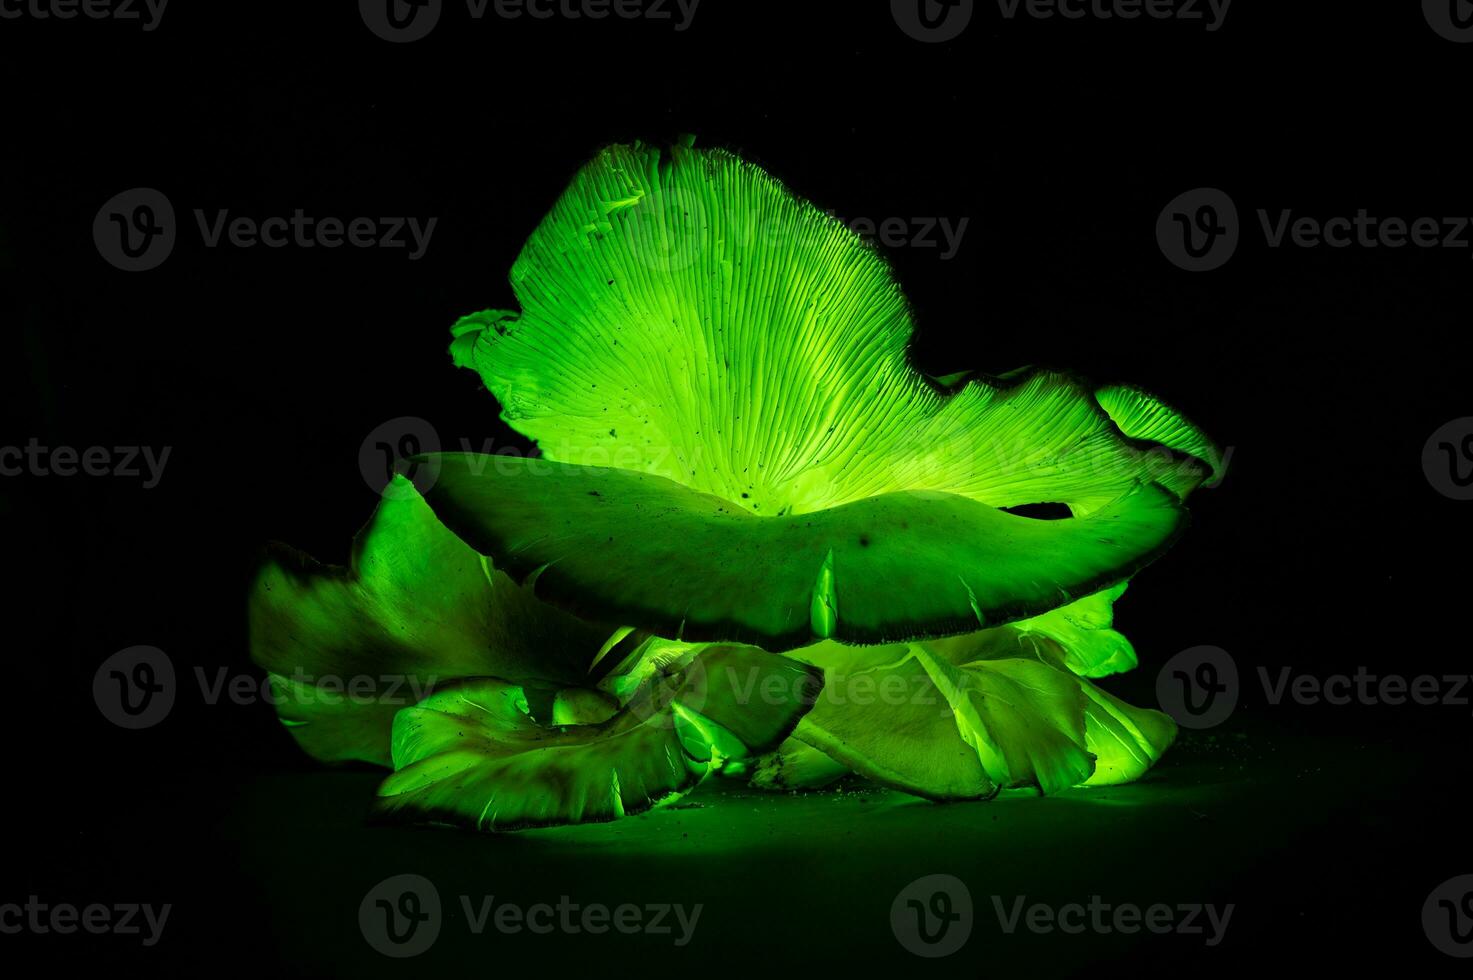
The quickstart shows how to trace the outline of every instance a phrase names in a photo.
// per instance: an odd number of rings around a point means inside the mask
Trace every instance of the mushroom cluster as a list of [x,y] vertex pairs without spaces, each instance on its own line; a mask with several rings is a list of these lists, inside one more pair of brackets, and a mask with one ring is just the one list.
[[[1012,787],[1042,791],[1130,781],[1152,766],[1176,735],[1167,715],[1126,705],[1091,681],[1136,666],[1135,650],[1112,626],[1112,608],[1132,576],[1171,545],[1185,527],[1187,494],[1222,477],[1223,456],[1206,436],[1164,403],[1131,386],[1096,387],[1066,373],[1028,368],[1002,376],[924,376],[909,363],[910,310],[884,258],[849,229],[736,155],[683,144],[664,150],[640,144],[608,147],[585,166],[527,242],[509,275],[520,310],[484,310],[453,324],[451,359],[478,374],[510,426],[536,443],[536,455],[433,454],[407,460],[341,569],[274,545],[251,595],[252,657],[272,675],[280,718],[307,753],[324,761],[360,760],[391,767],[375,805],[382,817],[496,830],[613,819],[677,799],[713,771],[781,790],[821,786],[851,772],[930,800],[983,800]],[[329,696],[323,680],[369,678],[354,696]]]

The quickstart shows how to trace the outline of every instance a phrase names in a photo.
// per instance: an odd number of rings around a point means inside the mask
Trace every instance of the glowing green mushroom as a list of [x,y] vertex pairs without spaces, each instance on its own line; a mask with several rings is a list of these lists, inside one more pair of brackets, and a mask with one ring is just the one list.
[[[1024,622],[956,637],[866,648],[823,643],[794,654],[824,667],[828,683],[793,737],[881,784],[939,801],[990,798],[1003,789],[1032,788],[1047,793],[1078,785],[1108,785],[1137,779],[1157,760],[1175,737],[1175,724],[1161,712],[1130,707],[1069,669],[1067,648]],[[786,778],[795,787],[803,777],[797,772]],[[793,750],[783,745],[775,755]]]
[[[509,277],[520,311],[486,310],[453,324],[452,361],[477,372],[511,426],[537,443],[540,458],[441,454],[424,495],[381,508],[379,522],[403,512],[415,535],[383,540],[383,565],[306,578],[278,563],[263,572],[255,606],[258,659],[274,671],[306,649],[325,660],[423,663],[468,680],[397,714],[382,812],[494,828],[608,818],[688,789],[690,777],[726,765],[773,789],[821,784],[848,770],[936,800],[987,798],[1006,788],[1056,789],[1136,778],[1160,756],[1176,731],[1164,714],[1129,708],[1088,681],[1134,667],[1135,650],[1112,626],[1112,607],[1129,578],[1167,549],[1185,527],[1187,494],[1222,475],[1224,457],[1206,436],[1160,400],[1129,386],[1094,387],[1068,374],[1039,370],[927,379],[906,358],[912,326],[906,301],[880,254],[758,168],[720,150],[610,146],[582,169],[526,244]],[[826,676],[823,691],[762,698],[734,682],[706,718],[675,695],[650,700],[656,678],[712,660],[730,666],[734,650],[772,676]],[[325,731],[297,738],[324,757],[386,758],[383,712],[302,716]],[[846,699],[846,684],[870,680],[925,696],[917,701]],[[1070,517],[1042,521],[1012,511],[1027,504],[1064,504]],[[672,724],[652,729],[628,713],[641,702]],[[516,708],[540,688],[546,710]],[[357,626],[333,632],[334,619],[357,616]]]
[[[1045,789],[1134,778],[1157,759],[1175,733],[1166,716],[1127,708],[1083,680],[1133,668],[1135,651],[1111,626],[1111,608],[1129,577],[1168,547],[1184,525],[1183,499],[1200,483],[1222,477],[1223,456],[1206,436],[1158,399],[1127,385],[1095,388],[1065,374],[1027,370],[1003,377],[924,378],[905,358],[912,327],[904,298],[880,255],[757,168],[722,151],[610,147],[584,168],[525,246],[510,275],[522,311],[494,310],[466,317],[453,326],[452,358],[478,372],[511,426],[537,441],[543,459],[517,462],[447,455],[427,499],[446,526],[517,576],[536,575],[538,597],[582,617],[614,620],[687,640],[751,641],[832,669],[862,655],[936,685],[940,708],[919,719],[897,711],[814,708],[797,736],[872,778],[935,798],[973,798],[1021,784]],[[1038,522],[1003,509],[1042,503],[1067,504],[1071,518]],[[925,770],[928,747],[966,745],[928,775],[908,772],[903,755]],[[756,767],[763,780],[799,754],[790,746]],[[846,651],[840,644],[891,644],[971,633],[957,640]],[[859,727],[844,738],[824,734],[824,721]],[[970,655],[985,647],[1011,649],[989,659]]]
[[405,479],[401,477],[355,540],[349,567],[326,566],[283,546],[274,546],[258,572],[248,609],[253,659],[268,671],[280,718],[307,752],[324,761],[390,762],[390,730],[395,712],[416,702],[446,681],[489,675],[554,696],[557,690],[587,683],[587,668],[611,630],[548,608],[443,527]]
[[[433,820],[479,829],[500,830],[615,819],[673,801],[695,786],[728,755],[745,755],[751,746],[772,746],[782,741],[821,686],[818,673],[754,648],[719,646],[705,648],[677,671],[647,680],[619,713],[594,725],[543,725],[529,717],[521,690],[498,680],[482,678],[458,683],[399,713],[393,722],[394,772],[379,789],[378,814],[386,819]],[[735,677],[771,690],[770,680],[795,697],[737,704]]]
[[[750,164],[721,151],[616,146],[585,167],[529,240],[510,275],[522,312],[489,311],[464,318],[453,327],[452,357],[478,372],[510,425],[536,441],[544,458],[519,467],[472,456],[447,457],[429,500],[442,520],[475,547],[522,572],[546,565],[537,594],[576,612],[699,639],[744,639],[784,648],[828,637],[867,643],[965,631],[1037,614],[1121,582],[1167,547],[1184,522],[1180,502],[1218,463],[1204,436],[1158,402],[1124,387],[1097,392],[1067,375],[1029,370],[1004,379],[974,378],[944,391],[914,370],[905,355],[912,328],[904,299],[883,259],[848,230]],[[1001,509],[1041,503],[1068,504],[1074,519],[1041,523]]]
[[626,623],[687,640],[752,642],[778,652],[829,638],[861,643],[963,632],[1041,612],[1119,581],[1162,551],[1180,530],[1184,516],[1176,497],[1156,484],[1137,484],[1084,518],[1048,521],[1020,517],[960,495],[928,490],[897,491],[814,512],[765,517],[665,478],[626,470],[602,469],[532,460],[449,454],[437,458],[439,476],[425,497],[447,528],[516,576],[536,575],[537,596],[585,618]]

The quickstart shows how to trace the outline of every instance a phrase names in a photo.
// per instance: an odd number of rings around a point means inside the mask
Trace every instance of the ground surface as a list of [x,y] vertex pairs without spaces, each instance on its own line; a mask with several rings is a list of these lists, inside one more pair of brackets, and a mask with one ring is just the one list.
[[[1447,817],[1435,795],[1423,797],[1424,812],[1402,801],[1420,774],[1401,763],[1398,747],[1333,737],[1241,735],[1186,737],[1150,779],[1131,786],[942,807],[862,786],[798,795],[759,794],[726,780],[710,781],[682,804],[611,824],[498,835],[366,827],[361,815],[378,777],[368,772],[291,773],[254,778],[221,822],[220,834],[239,848],[240,868],[252,879],[271,940],[297,969],[375,975],[404,965],[373,951],[360,928],[359,907],[368,891],[388,876],[411,873],[431,880],[442,904],[438,937],[412,964],[430,971],[535,964],[556,951],[560,964],[617,975],[682,966],[720,974],[760,974],[807,962],[833,970],[886,970],[953,975],[1069,975],[1102,963],[1215,972],[1241,969],[1264,959],[1324,966],[1376,955],[1440,971],[1461,963],[1433,952],[1421,928],[1421,905],[1431,887],[1465,868],[1466,850],[1438,838]],[[1019,897],[1056,908],[1096,896],[1110,905],[1234,905],[1220,943],[1208,946],[1209,919],[1199,935],[1006,931],[996,904],[1009,914]],[[490,924],[478,935],[461,897],[475,910],[491,895],[497,905],[664,903],[703,906],[687,944],[672,913],[670,935],[502,932]],[[908,883],[931,874],[949,874],[965,882],[973,912],[970,934],[958,952],[924,960],[905,950],[892,931],[891,905]]]

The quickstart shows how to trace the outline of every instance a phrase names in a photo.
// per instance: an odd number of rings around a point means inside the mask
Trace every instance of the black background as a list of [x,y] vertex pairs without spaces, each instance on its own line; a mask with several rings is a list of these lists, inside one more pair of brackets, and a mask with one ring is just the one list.
[[[35,892],[62,901],[172,901],[206,907],[151,951],[113,937],[0,937],[0,957],[23,946],[53,957],[135,956],[165,967],[280,966],[249,849],[223,827],[262,775],[314,773],[264,707],[182,701],[164,725],[139,733],[113,728],[92,704],[91,675],[111,652],[141,643],[166,649],[180,671],[248,673],[243,599],[260,544],[276,538],[338,563],[377,499],[358,473],[358,447],[372,427],[401,415],[427,418],[445,439],[520,446],[473,374],[450,367],[447,326],[463,312],[513,304],[505,276],[523,241],[579,166],[607,142],[678,138],[734,149],[840,217],[968,218],[960,249],[887,248],[918,316],[914,361],[929,373],[1049,364],[1148,388],[1184,410],[1233,453],[1228,480],[1194,498],[1192,531],[1133,587],[1118,614],[1144,665],[1111,689],[1151,704],[1156,666],[1177,651],[1205,643],[1229,649],[1244,670],[1466,672],[1468,507],[1430,488],[1419,458],[1431,432],[1468,411],[1467,286],[1473,249],[1268,248],[1255,214],[1473,216],[1466,155],[1466,88],[1473,48],[1439,38],[1416,5],[1235,3],[1216,32],[1197,21],[1005,19],[987,2],[958,40],[930,45],[905,36],[884,4],[702,1],[688,31],[658,21],[472,20],[453,2],[430,38],[394,46],[368,32],[353,4],[175,3],[152,33],[123,22],[0,20],[0,64],[6,83],[0,240],[6,445],[172,447],[158,488],[121,478],[8,477],[0,482],[13,601],[3,901]],[[1470,707],[1271,707],[1251,682],[1232,726],[1266,740],[1311,738],[1345,785],[1351,809],[1296,832],[1281,869],[1312,854],[1317,886],[1278,885],[1268,863],[1243,887],[1292,918],[1296,903],[1343,902],[1273,936],[1288,961],[1320,965],[1383,956],[1447,970],[1419,932],[1418,906],[1432,886],[1471,867],[1459,793],[1470,774]],[[192,209],[247,215],[437,216],[427,255],[409,262],[403,250],[203,248]],[[161,268],[131,275],[104,263],[92,242],[92,219],[107,198],[138,185],[162,189],[180,216],[180,242]],[[1157,215],[1176,194],[1204,185],[1227,190],[1243,216],[1243,242],[1224,268],[1194,275],[1169,264],[1154,238]],[[766,973],[798,959],[866,960],[865,946],[824,947],[831,924],[817,912],[806,949],[769,944],[736,957]],[[947,970],[1014,969],[1006,949],[974,943]],[[1208,973],[1262,953],[1242,948],[1181,962]],[[337,873],[298,853],[304,889]],[[779,884],[753,918],[784,914]],[[1357,797],[1376,810],[1373,833],[1355,815]],[[1302,809],[1291,793],[1264,805]]]

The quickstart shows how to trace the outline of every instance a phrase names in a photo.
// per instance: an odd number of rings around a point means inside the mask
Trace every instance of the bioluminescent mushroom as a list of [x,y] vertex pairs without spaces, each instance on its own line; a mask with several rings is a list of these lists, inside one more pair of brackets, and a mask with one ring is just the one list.
[[[1176,732],[1166,715],[1125,705],[1090,680],[1134,667],[1134,649],[1112,626],[1112,606],[1131,577],[1170,546],[1186,525],[1185,497],[1224,468],[1216,446],[1172,408],[1133,387],[1094,387],[1064,373],[1027,369],[999,377],[923,377],[906,357],[913,326],[905,299],[880,253],[755,166],[721,150],[611,146],[584,167],[525,245],[509,277],[521,311],[485,310],[453,324],[452,361],[476,371],[513,428],[537,443],[537,458],[445,453],[413,460],[430,478],[397,479],[343,570],[279,551],[262,568],[252,602],[253,655],[283,690],[279,715],[312,756],[392,765],[378,802],[382,815],[499,829],[617,818],[675,798],[717,769],[772,789],[817,786],[849,772],[934,800],[984,799],[1008,788],[1059,789],[1135,779],[1160,757]],[[325,698],[321,677],[432,679],[388,699],[377,680],[355,698]],[[1030,516],[1037,504],[1062,505],[1059,519]]]

